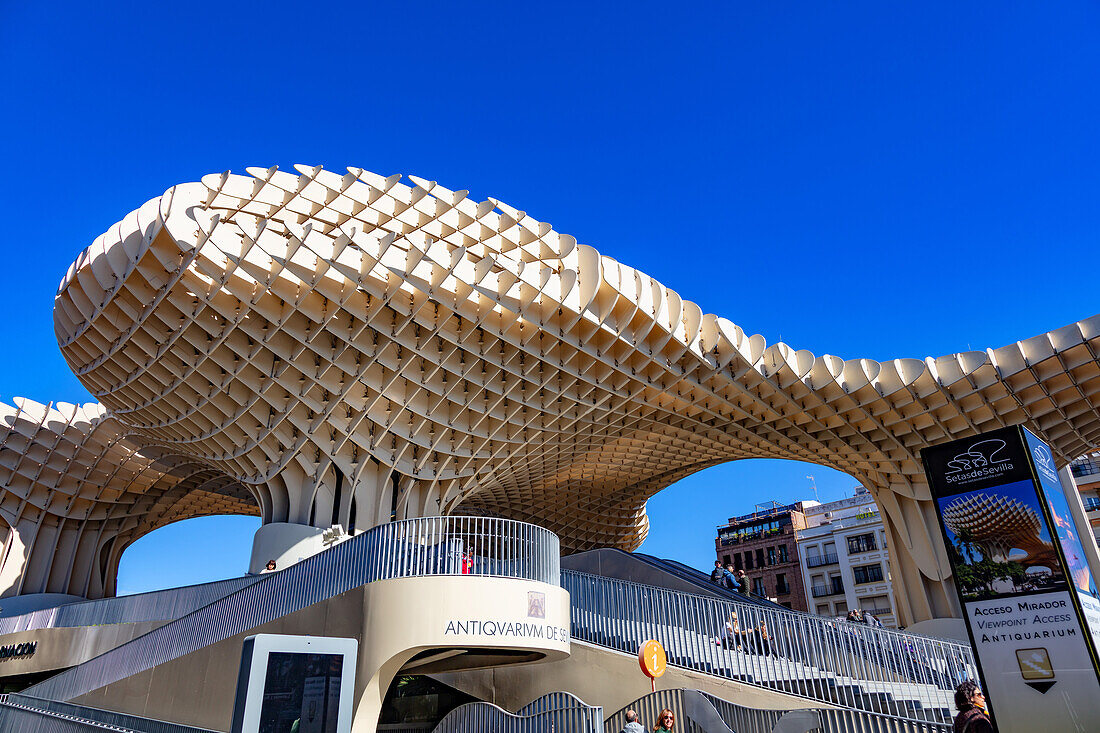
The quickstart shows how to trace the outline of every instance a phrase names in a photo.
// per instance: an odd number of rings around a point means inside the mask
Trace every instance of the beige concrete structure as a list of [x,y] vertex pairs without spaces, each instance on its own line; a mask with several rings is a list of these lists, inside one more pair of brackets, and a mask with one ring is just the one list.
[[[298,174],[249,168],[250,176],[223,174],[175,187],[127,216],[82,253],[60,284],[55,307],[56,332],[64,357],[138,449],[177,453],[253,493],[264,521],[363,529],[391,518],[455,512],[491,513],[535,522],[558,532],[567,551],[607,545],[635,549],[647,534],[646,499],[684,476],[727,460],[776,456],[819,463],[846,472],[873,492],[890,537],[892,573],[900,624],[958,613],[918,452],[923,446],[1019,422],[1049,441],[1061,463],[1084,452],[1100,440],[1100,316],[1007,347],[926,359],[844,360],[774,344],[698,307],[645,275],[495,199],[480,201],[415,176],[409,185],[355,168],[343,174],[298,165]],[[49,493],[58,479],[47,475],[19,493]]]

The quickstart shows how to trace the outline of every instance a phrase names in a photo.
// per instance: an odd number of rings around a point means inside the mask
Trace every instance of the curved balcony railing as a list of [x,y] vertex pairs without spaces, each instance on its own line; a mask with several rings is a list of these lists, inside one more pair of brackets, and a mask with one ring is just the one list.
[[172,660],[363,585],[380,580],[431,575],[476,575],[526,579],[558,586],[560,574],[559,541],[554,533],[535,525],[504,519],[468,517],[427,517],[380,525],[281,571],[274,572],[244,588],[26,690],[29,696],[65,701]]
[[368,560],[368,582],[398,577],[466,574],[529,579],[558,586],[560,578],[560,550],[558,536],[546,529],[535,525],[504,519],[460,516],[456,517],[430,517],[393,522],[373,528],[361,536],[366,546],[363,550]]
[[599,706],[590,706],[575,696],[565,692],[552,692],[533,701],[512,714],[494,704],[486,702],[473,702],[459,706],[446,715],[434,729],[432,733],[469,733],[491,730],[495,733],[544,733],[549,730],[558,733],[603,733],[603,709]]

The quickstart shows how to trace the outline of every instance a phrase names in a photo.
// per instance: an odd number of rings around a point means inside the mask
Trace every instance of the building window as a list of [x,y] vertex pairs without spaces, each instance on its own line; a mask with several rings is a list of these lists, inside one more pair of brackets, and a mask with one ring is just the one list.
[[874,533],[868,533],[854,536],[847,538],[849,554],[873,551],[877,549],[876,537]]
[[752,592],[759,596],[766,596],[766,592],[762,578],[754,578],[752,581]]
[[743,570],[742,558],[740,553],[735,553],[733,556],[733,563],[735,567],[735,570]]
[[876,616],[876,617],[891,614],[892,610],[889,599],[885,596],[876,596],[865,599],[862,603],[864,612]]
[[883,581],[883,576],[882,569],[880,564],[872,564],[874,565],[860,566],[853,567],[854,582],[857,584]]
[[818,555],[807,555],[806,562],[807,567],[811,568],[838,563],[838,558],[834,551]]
[[755,560],[757,567],[761,568],[765,567],[764,551],[762,547],[755,550]]
[[745,570],[750,570],[754,569],[752,555],[751,551],[745,551],[744,556]]
[[790,562],[788,551],[788,546],[785,544],[779,546],[778,553],[779,563],[786,563]]
[[1100,473],[1100,454],[1091,454],[1091,455],[1079,458],[1071,463],[1071,471],[1074,477],[1079,478]]
[[767,555],[768,565],[776,565],[776,553],[774,547],[767,547]]
[[729,554],[726,554],[722,556],[722,562],[723,566],[725,566],[731,564],[731,559]]
[[777,594],[790,594],[790,587],[783,572],[776,575]]
[[819,604],[816,608],[816,613],[822,616],[826,616],[830,615],[830,606],[827,604]]

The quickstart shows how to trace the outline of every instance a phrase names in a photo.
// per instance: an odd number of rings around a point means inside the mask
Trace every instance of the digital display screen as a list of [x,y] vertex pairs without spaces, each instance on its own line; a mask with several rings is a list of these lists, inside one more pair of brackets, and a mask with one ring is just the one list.
[[343,658],[341,654],[319,654],[288,652],[273,652],[269,654],[260,715],[259,733],[335,733],[337,726]]

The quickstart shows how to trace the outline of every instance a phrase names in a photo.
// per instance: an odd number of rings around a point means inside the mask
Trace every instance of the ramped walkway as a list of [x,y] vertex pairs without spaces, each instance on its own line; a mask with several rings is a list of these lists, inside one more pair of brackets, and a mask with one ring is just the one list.
[[[661,641],[672,665],[834,705],[917,721],[950,721],[954,686],[965,679],[977,679],[970,646],[950,641],[833,620],[786,610],[724,600],[566,570],[562,571],[562,584],[571,594],[573,637],[632,655],[647,638]],[[723,648],[720,641],[731,614],[736,614],[740,630],[751,632],[742,639],[741,650]],[[767,630],[767,645],[763,643],[761,628]]]

